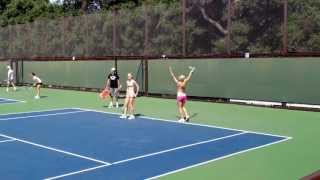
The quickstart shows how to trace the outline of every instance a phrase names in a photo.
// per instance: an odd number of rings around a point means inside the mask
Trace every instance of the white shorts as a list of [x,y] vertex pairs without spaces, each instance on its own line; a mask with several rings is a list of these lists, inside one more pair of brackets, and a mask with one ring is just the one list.
[[8,84],[14,83],[14,81],[15,80],[11,79],[7,81],[7,85]]

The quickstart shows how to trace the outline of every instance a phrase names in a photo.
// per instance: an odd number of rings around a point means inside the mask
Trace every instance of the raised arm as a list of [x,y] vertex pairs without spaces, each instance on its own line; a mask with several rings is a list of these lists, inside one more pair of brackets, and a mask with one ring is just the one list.
[[185,82],[189,81],[190,80],[195,69],[194,67],[190,67],[190,71],[187,78],[186,77]]
[[178,81],[175,76],[172,70],[171,65],[169,68],[169,71],[174,81],[177,83]]

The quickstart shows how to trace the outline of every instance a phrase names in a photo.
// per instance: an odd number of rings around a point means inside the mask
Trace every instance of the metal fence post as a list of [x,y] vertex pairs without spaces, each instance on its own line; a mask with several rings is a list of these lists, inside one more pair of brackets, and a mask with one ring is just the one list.
[[181,0],[182,12],[182,55],[185,56],[186,56],[186,0]]
[[149,45],[149,24],[148,7],[149,7],[146,1],[144,4],[144,16],[145,24],[144,41],[144,55],[143,66],[143,70],[144,88],[144,95],[148,96],[148,63]]
[[288,0],[283,0],[283,12],[284,10],[283,19],[283,44],[282,53],[283,55],[287,55],[288,53]]
[[231,5],[232,1],[231,3],[232,0],[228,0],[227,9],[227,30],[228,34],[227,32],[226,43],[226,48],[225,46],[228,55],[232,54],[231,53],[231,48],[230,50],[231,46],[231,9],[232,3]]

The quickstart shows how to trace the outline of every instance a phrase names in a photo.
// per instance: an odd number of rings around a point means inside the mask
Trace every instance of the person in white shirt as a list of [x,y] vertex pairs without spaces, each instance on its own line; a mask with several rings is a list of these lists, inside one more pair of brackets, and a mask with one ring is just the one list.
[[36,91],[36,96],[33,98],[37,99],[40,99],[40,90],[42,83],[41,79],[38,77],[36,75],[33,71],[31,74],[32,75],[32,79],[35,83]]
[[[124,118],[123,119],[128,117],[128,119],[135,119],[134,112],[134,105],[135,99],[138,95],[139,90],[139,86],[137,82],[133,79],[133,77],[131,73],[128,74],[128,79],[126,83],[127,84],[126,95],[124,106],[124,110],[122,116],[121,114],[120,118]],[[129,116],[127,115],[130,114]]]
[[11,84],[12,86],[14,91],[16,91],[16,87],[14,83],[14,72],[9,64],[7,67],[8,71],[7,82],[7,87],[6,91],[9,92],[9,88]]

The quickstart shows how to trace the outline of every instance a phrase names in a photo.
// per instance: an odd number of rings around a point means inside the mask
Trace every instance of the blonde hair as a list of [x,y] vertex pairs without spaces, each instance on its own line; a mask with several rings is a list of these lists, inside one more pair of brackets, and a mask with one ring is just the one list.
[[186,75],[180,75],[178,78],[179,81],[184,81],[186,77],[184,76]]

